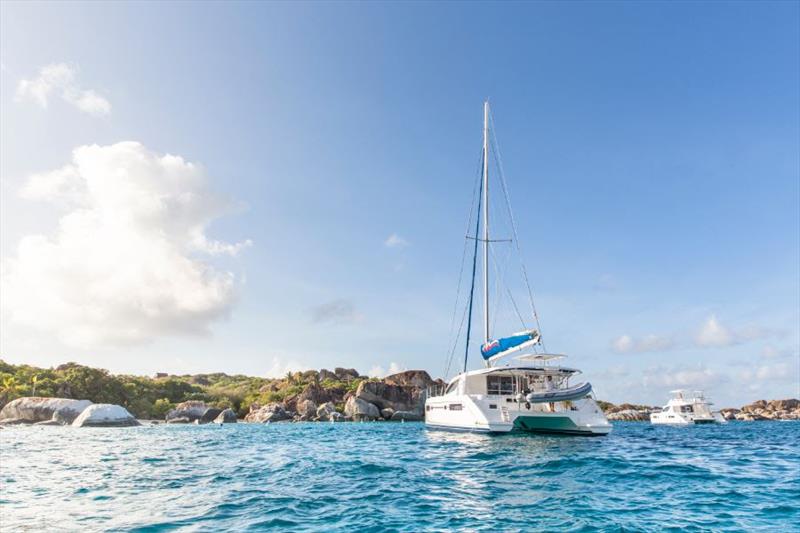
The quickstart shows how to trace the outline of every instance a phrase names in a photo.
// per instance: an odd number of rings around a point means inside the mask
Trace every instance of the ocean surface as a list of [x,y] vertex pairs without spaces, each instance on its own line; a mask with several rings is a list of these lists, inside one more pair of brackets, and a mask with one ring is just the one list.
[[645,423],[617,423],[611,436],[601,438],[463,434],[426,430],[422,423],[292,423],[264,425],[146,426],[135,428],[8,427],[0,431],[0,530],[5,531],[221,531],[225,530],[370,531],[525,531],[662,530],[666,529],[798,531],[800,520],[800,422],[735,423],[684,428],[654,427]]

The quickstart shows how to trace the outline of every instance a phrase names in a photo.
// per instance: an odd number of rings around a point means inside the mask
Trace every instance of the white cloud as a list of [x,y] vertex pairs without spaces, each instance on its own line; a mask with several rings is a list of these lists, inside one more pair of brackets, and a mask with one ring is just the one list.
[[293,360],[286,361],[278,357],[273,357],[271,367],[265,372],[265,377],[272,378],[282,378],[289,372],[295,372],[309,370],[309,367],[306,366]]
[[673,340],[669,338],[655,335],[648,335],[642,338],[636,339],[628,335],[623,335],[612,341],[612,349],[618,353],[639,353],[661,351],[665,351],[673,348],[675,344]]
[[726,327],[714,315],[710,315],[703,323],[693,336],[674,333],[663,335],[652,334],[639,338],[624,334],[612,340],[611,345],[612,350],[618,353],[638,353],[664,351],[675,349],[700,348],[717,348],[735,345],[772,337],[782,336],[784,332],[752,325],[742,326],[733,330]]
[[756,365],[752,367],[742,369],[739,373],[739,377],[743,380],[776,381],[789,381],[798,376],[798,368],[793,371],[788,363],[777,363],[775,364]]
[[643,384],[647,387],[696,387],[702,389],[708,388],[727,380],[727,377],[702,365],[692,368],[670,368],[658,367],[645,370],[643,377]]
[[718,322],[716,316],[712,315],[706,321],[700,329],[695,337],[695,342],[698,346],[705,347],[710,347],[729,346],[735,342],[734,337],[728,329]]
[[793,350],[788,348],[780,349],[770,344],[766,344],[762,349],[760,354],[762,358],[769,359],[779,359],[788,357],[792,356],[797,357],[798,350]]
[[410,245],[410,244],[407,240],[395,233],[392,233],[384,242],[384,246],[391,248],[404,248]]
[[391,362],[389,366],[388,371],[385,371],[383,367],[379,365],[375,365],[371,367],[367,374],[370,377],[382,378],[391,375],[406,371],[406,367],[402,366],[395,362]]
[[32,176],[20,192],[24,197],[52,202],[68,208],[53,235],[29,235],[20,240],[16,256],[3,261],[1,283],[3,319],[6,323],[54,333],[63,343],[79,346],[108,345],[143,342],[162,335],[206,333],[211,322],[228,314],[235,301],[237,282],[232,273],[217,269],[199,256],[225,253],[233,256],[250,241],[232,244],[210,240],[205,233],[211,221],[231,210],[231,204],[208,191],[203,169],[177,156],[156,154],[137,142],[123,142],[108,146],[83,146],[74,150],[71,163],[52,172]]
[[77,68],[65,63],[57,63],[43,66],[39,71],[38,76],[32,79],[23,79],[19,81],[17,88],[17,100],[31,99],[43,108],[47,108],[51,96],[55,94],[71,105],[84,112],[96,116],[105,115],[111,112],[111,104],[107,99],[90,89],[82,89],[77,82]]
[[747,325],[732,330],[726,327],[718,321],[715,315],[711,315],[704,323],[694,337],[696,347],[725,347],[744,343],[773,336],[780,336],[782,332],[753,325]]

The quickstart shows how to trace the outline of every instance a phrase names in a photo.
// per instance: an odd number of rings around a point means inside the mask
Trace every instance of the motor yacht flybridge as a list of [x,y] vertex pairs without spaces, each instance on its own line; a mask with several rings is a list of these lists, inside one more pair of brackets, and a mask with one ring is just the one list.
[[713,412],[711,408],[712,402],[706,399],[704,393],[699,391],[675,390],[670,392],[673,396],[660,412],[652,413],[650,417],[652,424],[686,425],[693,424],[726,423],[726,421],[719,412]]
[[[521,431],[583,435],[604,435],[610,432],[611,426],[593,397],[592,388],[588,382],[571,384],[581,371],[558,364],[566,355],[545,353],[538,317],[519,248],[519,242],[498,152],[490,141],[490,114],[488,100],[484,105],[483,145],[481,153],[481,186],[475,188],[478,196],[473,235],[467,235],[467,243],[473,243],[472,266],[472,280],[462,320],[467,325],[463,368],[443,389],[429,391],[425,404],[425,422],[429,428],[502,433],[514,430]],[[492,337],[490,329],[490,251],[496,257],[492,244],[514,242],[520,257],[521,270],[530,301],[531,316],[526,319],[520,313],[511,289],[507,291],[514,310],[525,329],[505,337]],[[489,172],[490,144],[506,201],[513,239],[491,239],[489,224]],[[475,282],[479,244],[482,244],[483,302],[483,341],[479,347],[485,367],[468,371],[473,304],[475,299]],[[461,331],[460,327],[448,361],[452,361]],[[496,300],[506,294],[495,283]],[[473,227],[471,215],[468,228]]]

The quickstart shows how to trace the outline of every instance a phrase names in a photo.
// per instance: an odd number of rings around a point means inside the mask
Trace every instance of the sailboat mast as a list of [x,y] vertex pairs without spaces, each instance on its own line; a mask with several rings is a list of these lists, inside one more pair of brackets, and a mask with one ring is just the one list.
[[483,249],[484,307],[484,343],[490,339],[489,322],[489,219],[488,173],[488,161],[489,157],[488,150],[489,137],[488,137],[489,107],[488,99],[484,104],[483,152]]

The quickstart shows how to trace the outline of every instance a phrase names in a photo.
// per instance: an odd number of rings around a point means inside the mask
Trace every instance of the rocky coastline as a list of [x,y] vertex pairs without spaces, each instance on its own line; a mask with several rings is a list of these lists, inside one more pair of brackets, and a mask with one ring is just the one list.
[[[35,425],[71,425],[77,427],[124,427],[140,425],[142,419],[157,423],[176,424],[383,421],[389,422],[420,421],[424,419],[424,398],[429,387],[445,385],[441,379],[433,380],[425,370],[411,370],[390,375],[381,379],[362,376],[355,369],[337,368],[288,373],[285,378],[263,378],[217,374],[182,376],[159,374],[152,378],[128,376],[113,376],[102,370],[92,369],[71,363],[52,369],[8,365],[0,361],[0,371],[6,388],[0,392],[0,426],[20,424]],[[800,420],[800,399],[760,400],[739,408],[726,408],[719,410],[727,420],[751,421],[774,420]],[[610,421],[649,421],[651,413],[659,411],[660,407],[625,403],[617,405],[598,401]],[[21,385],[8,386],[20,374],[26,382],[28,375],[47,376],[38,380],[41,396],[21,394]],[[82,389],[96,392],[84,395],[78,391],[85,382],[93,385]],[[142,392],[128,394],[124,391],[137,389]]]
[[[179,403],[166,413],[163,423],[173,424],[311,422],[386,421],[396,422],[424,420],[424,394],[429,387],[442,384],[442,380],[433,380],[426,371],[413,370],[397,373],[381,379],[365,379],[354,370],[338,368],[332,372],[324,369],[309,376],[310,380],[298,393],[287,396],[283,401],[262,404],[255,401],[249,405],[249,410],[241,419],[232,408],[219,408],[200,400],[189,400]],[[0,425],[58,425],[119,427],[140,425],[139,421],[122,406],[110,404],[95,404],[90,401],[64,398],[20,397],[6,404],[0,411]],[[322,386],[323,381],[336,384],[341,386]],[[162,423],[160,419],[150,423]]]
[[[800,399],[783,399],[781,400],[759,400],[739,408],[728,407],[719,410],[725,420],[731,421],[735,420],[742,421],[796,420],[800,420]],[[599,402],[607,418],[611,421],[640,421],[649,422],[651,413],[660,411],[661,407],[655,406],[637,405],[624,403],[619,405],[615,405],[607,402]]]

